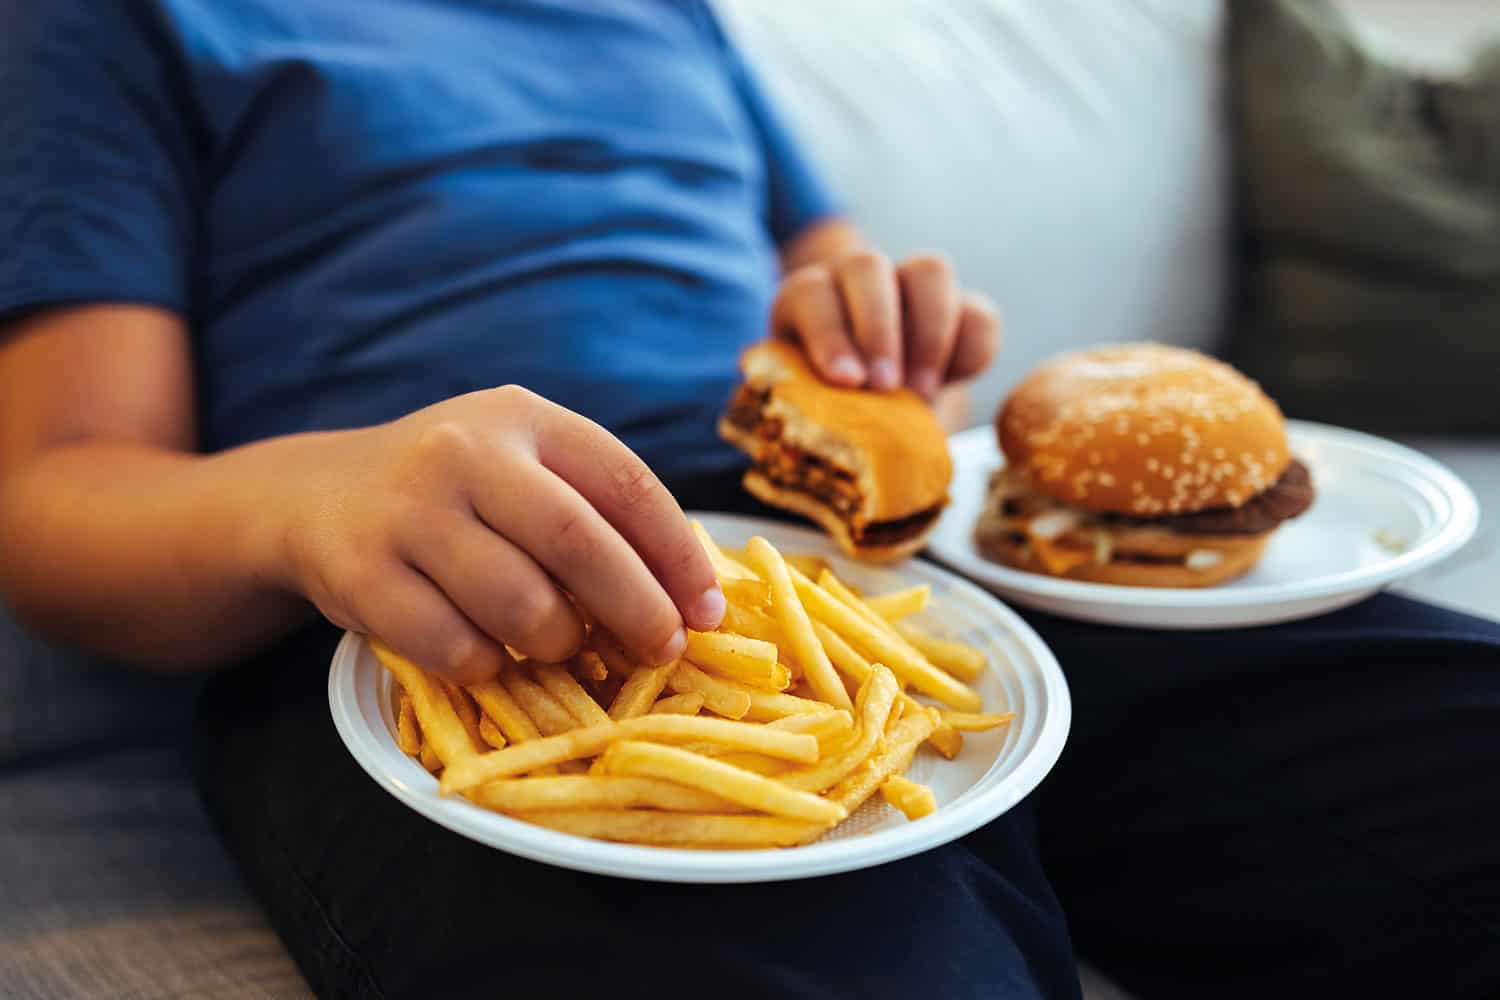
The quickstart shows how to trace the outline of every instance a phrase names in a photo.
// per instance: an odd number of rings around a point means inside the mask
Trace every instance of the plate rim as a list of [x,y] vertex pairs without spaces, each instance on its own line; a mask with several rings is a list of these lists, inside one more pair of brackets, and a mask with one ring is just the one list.
[[[1052,600],[1147,609],[1195,610],[1240,609],[1264,605],[1319,601],[1355,592],[1377,590],[1433,565],[1462,548],[1475,535],[1481,515],[1477,498],[1468,485],[1443,463],[1415,449],[1372,434],[1312,421],[1289,419],[1285,422],[1295,450],[1297,440],[1309,440],[1395,461],[1418,473],[1448,502],[1447,519],[1423,542],[1374,566],[1359,567],[1294,583],[1264,584],[1240,588],[1154,588],[1053,578],[986,561],[971,547],[959,561],[934,537],[925,552],[953,571],[989,584]],[[998,450],[990,425],[979,425],[950,435],[949,447],[957,465],[960,454],[981,448]]]
[[[338,736],[362,770],[387,792],[419,814],[463,836],[501,851],[568,869],[637,880],[701,884],[772,882],[828,875],[877,866],[951,843],[1004,814],[1035,790],[1056,765],[1071,731],[1072,702],[1067,680],[1053,651],[1036,631],[1005,602],[949,568],[920,559],[926,570],[946,577],[946,584],[996,613],[999,624],[1028,652],[1040,678],[1045,712],[1031,749],[1004,783],[967,800],[962,797],[937,811],[946,822],[935,838],[921,820],[886,828],[872,834],[797,847],[739,851],[716,851],[661,848],[598,841],[546,829],[459,801],[440,801],[378,763],[378,753],[395,748],[394,738],[387,732],[388,749],[360,716],[357,664],[364,637],[347,631],[336,649],[329,669],[328,702]],[[804,537],[806,543],[834,552],[825,534],[799,525],[742,515],[693,511],[687,513],[706,522],[732,520],[748,526],[767,526]],[[505,836],[505,846],[493,842],[481,829],[487,826]]]

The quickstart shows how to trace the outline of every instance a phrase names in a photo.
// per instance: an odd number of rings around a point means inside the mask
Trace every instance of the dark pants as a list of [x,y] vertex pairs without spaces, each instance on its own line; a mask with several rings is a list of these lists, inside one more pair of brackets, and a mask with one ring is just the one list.
[[[1138,632],[1031,617],[1067,670],[1075,702],[1073,732],[1060,764],[1031,801],[956,844],[872,870],[797,882],[746,886],[671,886],[582,875],[514,858],[447,832],[398,804],[364,775],[338,741],[326,705],[326,673],[336,635],[328,628],[307,633],[212,684],[199,709],[195,754],[201,791],[225,838],[312,985],[324,996],[572,996],[607,990],[621,996],[989,998],[1077,996],[1064,909],[1080,952],[1141,997],[1500,997],[1500,626],[1388,595],[1327,617],[1273,628],[1215,633]],[[738,492],[707,484],[678,488],[686,507],[719,507]]]

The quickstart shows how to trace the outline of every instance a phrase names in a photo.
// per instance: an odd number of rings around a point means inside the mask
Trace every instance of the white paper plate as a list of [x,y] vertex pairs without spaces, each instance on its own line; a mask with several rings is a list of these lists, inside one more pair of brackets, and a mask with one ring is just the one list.
[[753,851],[697,851],[610,844],[552,831],[481,809],[460,798],[439,797],[436,780],[397,747],[390,699],[391,681],[359,635],[347,634],[336,651],[329,676],[329,700],[337,731],[359,764],[387,791],[424,816],[462,835],[516,855],[577,870],[645,880],[703,883],[765,882],[810,877],[869,867],[921,852],[961,837],[1005,812],[1034,789],[1058,759],[1069,728],[1072,707],[1063,674],[1050,650],[1026,623],[990,595],[940,568],[914,559],[897,568],[869,567],[839,558],[821,533],[752,518],[698,514],[705,527],[723,544],[739,546],[758,533],[786,552],[810,552],[828,556],[839,574],[865,590],[879,592],[925,583],[934,591],[929,610],[913,621],[986,650],[990,665],[977,685],[988,711],[1016,711],[1018,719],[998,731],[965,734],[964,752],[950,762],[923,748],[907,775],[932,787],[940,809],[917,822],[908,822],[876,796],[822,841],[804,847]]
[[1064,616],[1102,623],[1165,629],[1207,629],[1268,624],[1312,616],[1351,604],[1454,553],[1475,533],[1479,506],[1471,490],[1443,465],[1411,449],[1363,433],[1302,421],[1287,421],[1291,449],[1310,466],[1317,495],[1311,509],[1276,532],[1257,566],[1240,580],[1204,589],[1135,587],[1066,580],[1018,570],[989,561],[978,552],[972,537],[991,472],[1003,463],[990,427],[971,428],[949,439],[955,467],[951,505],[930,540],[928,551],[936,558],[1015,603]]

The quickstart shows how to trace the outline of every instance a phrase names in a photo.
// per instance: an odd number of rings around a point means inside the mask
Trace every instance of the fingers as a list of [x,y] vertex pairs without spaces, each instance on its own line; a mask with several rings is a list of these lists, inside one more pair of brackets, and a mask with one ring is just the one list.
[[432,582],[409,566],[397,563],[382,569],[370,587],[360,587],[361,619],[367,633],[380,636],[392,648],[415,663],[459,684],[475,683],[494,676],[508,658],[504,650],[457,610]]
[[897,267],[905,340],[905,384],[930,401],[935,397],[947,371],[959,331],[960,295],[952,267],[943,257],[933,254],[923,254],[909,258]]
[[903,354],[899,289],[894,271],[885,256],[873,251],[856,251],[838,260],[834,266],[834,278],[848,316],[853,340],[858,347],[864,360],[869,387],[876,389],[890,389],[902,384]]
[[836,385],[888,389],[904,384],[931,401],[944,382],[978,373],[992,361],[998,342],[998,320],[993,306],[980,296],[966,296],[960,290],[953,267],[938,254],[917,254],[894,268],[884,256],[864,249],[846,255],[829,264],[803,267],[786,277],[772,310],[773,331],[801,342],[814,368],[826,380]]
[[597,424],[565,409],[556,408],[556,417],[536,439],[539,461],[575,489],[634,550],[671,600],[688,628],[706,632],[718,627],[726,606],[714,569],[677,502],[648,466],[620,441]]
[[971,293],[963,296],[957,334],[946,372],[946,380],[951,381],[972,377],[985,370],[997,355],[1000,343],[1000,320],[997,308],[988,298],[979,294]]
[[[686,645],[683,618],[673,600],[637,552],[581,494],[551,470],[533,461],[496,462],[487,480],[469,498],[484,523],[523,550],[596,619],[640,655],[658,663],[675,659]],[[718,592],[708,566],[708,580],[697,586],[696,601],[711,588]]]
[[854,387],[863,385],[867,376],[866,368],[849,334],[849,321],[829,270],[820,266],[810,266],[791,272],[784,281],[772,308],[772,327],[779,333],[790,332],[803,347],[814,367],[822,377],[833,384]]
[[571,602],[528,555],[473,517],[455,512],[445,517],[430,519],[401,544],[402,554],[453,602],[461,613],[486,634],[541,662],[559,662],[576,653],[583,639],[582,623]]

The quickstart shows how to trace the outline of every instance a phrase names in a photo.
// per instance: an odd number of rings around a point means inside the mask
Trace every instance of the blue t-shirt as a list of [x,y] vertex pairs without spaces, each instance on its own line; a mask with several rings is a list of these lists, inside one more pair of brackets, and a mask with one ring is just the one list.
[[776,246],[833,209],[829,197],[704,3],[673,0],[0,0],[0,318],[50,304],[90,301],[152,302],[180,313],[192,329],[201,440],[209,451],[276,434],[373,424],[472,389],[517,382],[607,425],[663,472],[697,470],[730,460],[712,426],[731,389],[738,349],[763,335],[777,274]]

